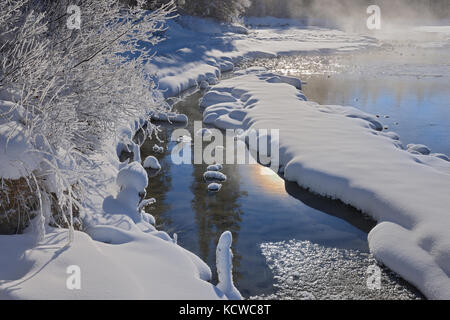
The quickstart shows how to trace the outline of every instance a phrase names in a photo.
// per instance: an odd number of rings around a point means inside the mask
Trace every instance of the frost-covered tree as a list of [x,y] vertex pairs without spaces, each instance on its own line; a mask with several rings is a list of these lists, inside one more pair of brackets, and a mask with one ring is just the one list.
[[200,16],[211,17],[223,21],[231,22],[238,19],[245,11],[246,8],[250,6],[250,0],[185,0],[185,4],[181,7],[189,14]]
[[232,22],[238,19],[244,13],[246,8],[250,6],[251,0],[183,0],[178,2],[179,8],[184,12],[191,15],[206,17],[211,17],[221,21]]
[[[11,208],[12,201],[2,196],[14,194],[14,198],[21,199],[21,193],[36,194],[34,206],[15,200],[14,206],[35,210],[31,216],[38,215],[41,225],[45,219],[44,207],[50,208],[57,217],[53,219],[53,223],[73,227],[74,223],[74,213],[82,210],[83,191],[97,179],[98,168],[94,155],[101,152],[106,140],[116,133],[117,128],[134,118],[145,115],[152,109],[158,108],[153,83],[143,72],[142,65],[152,58],[153,52],[147,49],[162,40],[165,20],[174,10],[172,1],[150,12],[143,9],[144,1],[136,1],[136,6],[125,6],[121,1],[107,0],[62,1],[42,0],[2,0],[0,4],[0,100],[0,125],[9,125],[5,134],[14,134],[19,128],[35,153],[41,156],[39,168],[35,168],[19,180],[11,181],[1,177],[0,191],[1,195],[0,213],[13,212],[18,208]],[[68,27],[67,21],[73,18],[74,11],[68,10],[70,5],[77,5],[80,9],[80,29]]]
[[[243,16],[247,8],[251,5],[252,1],[260,1],[258,0],[176,0],[175,3],[178,9],[178,12],[182,14],[213,18],[220,21],[233,22],[237,20],[242,16]],[[171,1],[172,0],[146,0],[146,7],[152,10]],[[132,4],[136,0],[120,0],[126,3]]]

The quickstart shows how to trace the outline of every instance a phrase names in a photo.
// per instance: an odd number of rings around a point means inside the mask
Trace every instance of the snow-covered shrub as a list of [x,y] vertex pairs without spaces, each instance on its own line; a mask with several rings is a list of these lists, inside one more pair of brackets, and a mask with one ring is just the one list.
[[[17,199],[21,199],[22,190],[31,190],[17,184],[22,182],[29,185],[38,205],[34,213],[43,221],[47,213],[43,212],[43,200],[55,199],[60,220],[71,229],[74,224],[74,212],[82,211],[83,191],[97,179],[98,165],[92,155],[102,151],[106,141],[115,135],[118,127],[157,108],[158,104],[153,82],[143,73],[142,65],[151,59],[154,52],[141,50],[144,46],[148,48],[162,40],[161,35],[165,29],[164,23],[174,9],[172,2],[152,11],[142,10],[143,1],[138,1],[136,6],[130,7],[114,0],[61,1],[41,0],[2,0],[0,4],[0,106],[0,124],[8,124],[8,130],[0,132],[5,136],[4,145],[0,145],[0,153],[6,154],[10,136],[19,128],[23,128],[24,138],[31,145],[25,156],[40,155],[38,168],[32,168],[16,180],[0,175],[0,190],[5,194],[14,193]],[[67,22],[73,13],[68,9],[70,5],[79,5],[81,17],[80,29],[69,28]],[[11,204],[2,197],[2,211]],[[23,200],[20,206],[25,210],[31,210]],[[12,163],[2,163],[2,167],[6,170]],[[15,159],[18,163],[24,159]]]

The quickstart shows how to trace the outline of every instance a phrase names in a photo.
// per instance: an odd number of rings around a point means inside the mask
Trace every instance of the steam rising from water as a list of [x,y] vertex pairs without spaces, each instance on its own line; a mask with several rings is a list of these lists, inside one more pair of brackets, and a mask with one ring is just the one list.
[[423,0],[422,1],[402,0],[380,0],[366,1],[344,0],[339,1],[331,0],[316,0],[313,2],[312,13],[313,15],[327,20],[346,30],[351,29],[357,31],[366,28],[366,23],[368,16],[366,10],[369,5],[377,5],[381,8],[382,28],[390,30],[384,30],[390,32],[400,27],[405,26],[414,26],[428,24],[434,24],[439,20],[444,19],[449,17],[448,0],[431,2]]
[[382,29],[387,32],[391,32],[403,27],[410,26],[442,24],[442,20],[450,19],[450,6],[448,0],[338,0],[253,0],[253,5],[249,12],[249,15],[273,15],[282,17],[297,18],[306,18],[311,22],[317,22],[317,18],[321,22],[334,27],[338,27],[347,31],[367,31],[366,22],[369,16],[366,9],[371,5],[377,5],[381,8],[382,24]]

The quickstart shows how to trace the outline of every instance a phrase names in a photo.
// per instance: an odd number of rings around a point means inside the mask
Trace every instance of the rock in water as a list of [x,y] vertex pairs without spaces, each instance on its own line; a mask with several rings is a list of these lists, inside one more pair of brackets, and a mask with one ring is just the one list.
[[144,168],[150,168],[155,170],[159,170],[161,169],[161,165],[160,165],[158,160],[153,156],[148,156],[144,161]]
[[222,182],[226,181],[227,179],[226,175],[220,172],[216,171],[206,171],[203,176],[206,181],[214,180]]
[[222,187],[222,185],[217,183],[212,183],[208,185],[208,191],[212,192],[216,192],[220,191],[220,190]]

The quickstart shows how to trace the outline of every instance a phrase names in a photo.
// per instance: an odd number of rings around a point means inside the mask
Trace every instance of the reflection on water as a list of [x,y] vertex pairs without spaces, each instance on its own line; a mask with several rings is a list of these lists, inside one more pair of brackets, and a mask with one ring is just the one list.
[[[178,234],[178,244],[195,253],[208,263],[215,276],[215,251],[218,239],[222,232],[229,230],[233,235],[233,274],[236,285],[245,297],[255,296],[266,297],[276,293],[281,298],[300,298],[295,294],[285,296],[283,284],[275,278],[276,272],[267,260],[263,250],[265,243],[277,243],[294,239],[319,245],[324,248],[333,248],[342,252],[358,252],[368,258],[367,232],[375,225],[374,221],[340,202],[327,199],[314,195],[292,183],[286,183],[281,177],[259,164],[249,165],[224,165],[222,172],[228,176],[220,192],[213,194],[209,193],[203,178],[207,165],[175,165],[171,162],[170,153],[177,142],[169,142],[174,127],[164,126],[160,135],[165,142],[160,143],[166,150],[164,154],[155,154],[152,150],[154,140],[146,142],[142,150],[142,156],[155,155],[160,161],[162,169],[159,175],[150,179],[147,192],[158,201],[151,212],[155,217],[159,229]],[[175,108],[188,115],[190,121],[186,128],[193,134],[192,121],[202,119],[198,101],[201,95],[196,93],[177,105]],[[385,299],[406,297],[391,288],[400,286],[403,292],[411,292],[411,296],[418,296],[395,279],[388,278],[383,289]],[[358,288],[367,281],[364,274],[359,277],[350,276],[346,283],[347,288]],[[352,265],[363,269],[369,261],[354,258]],[[318,286],[307,281],[302,288],[303,292]],[[381,295],[371,295],[368,290],[362,297],[375,299]],[[331,285],[324,282],[319,286],[321,291],[328,291],[327,287]],[[304,269],[304,272],[310,272],[317,276],[317,271]],[[320,253],[326,255],[328,251],[324,250]],[[346,259],[352,259],[350,255],[345,255]],[[326,259],[319,254],[318,259]],[[315,264],[310,264],[310,268],[315,268]],[[333,292],[341,290],[337,286]]]
[[[213,194],[209,193],[206,188],[207,184],[203,179],[203,174],[206,170],[207,165],[195,165],[193,171],[193,178],[190,190],[194,196],[191,202],[191,207],[195,214],[195,220],[198,229],[197,233],[200,252],[200,256],[203,260],[214,264],[215,258],[215,249],[220,236],[224,231],[228,231],[232,232],[234,246],[239,240],[243,211],[241,207],[240,199],[245,198],[247,194],[240,190],[240,177],[234,174],[233,170],[233,166],[224,166],[222,171],[227,177],[227,181],[224,182],[220,192]],[[238,271],[242,258],[240,252],[235,252],[233,259],[233,264]],[[238,282],[240,278],[240,273],[235,273],[235,278]],[[213,281],[217,281],[214,277]]]
[[379,116],[382,123],[387,126],[389,131],[393,131],[399,134],[404,145],[411,143],[417,143],[424,144],[431,148],[432,152],[450,155],[450,93],[449,78],[445,80],[441,78],[424,78],[420,79],[408,77],[401,78],[392,76],[373,78],[367,75],[348,75],[344,74],[328,77],[317,75],[303,78],[308,82],[304,87],[305,95],[311,100],[323,104],[331,104],[352,105],[366,112]]
[[353,54],[346,54],[327,56],[280,57],[276,59],[264,59],[252,62],[253,65],[261,65],[272,71],[297,76],[304,82],[303,90],[308,100],[324,104],[334,104],[354,106],[366,112],[377,115],[388,130],[399,134],[404,145],[411,143],[424,144],[431,148],[432,152],[450,154],[450,49],[430,49],[414,47],[409,44],[402,46],[393,46],[386,44],[379,49]]

